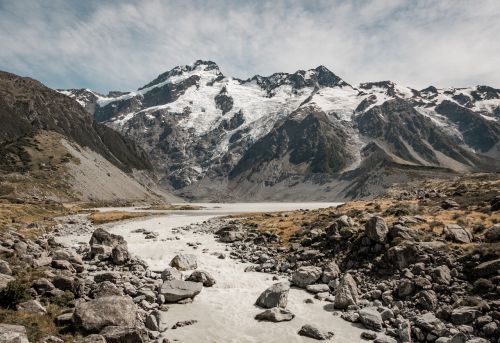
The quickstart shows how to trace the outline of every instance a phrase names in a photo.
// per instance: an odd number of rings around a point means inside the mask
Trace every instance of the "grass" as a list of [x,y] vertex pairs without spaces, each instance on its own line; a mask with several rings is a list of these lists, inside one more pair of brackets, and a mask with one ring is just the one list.
[[156,213],[146,212],[138,212],[116,211],[109,211],[107,212],[94,212],[90,214],[89,218],[92,222],[92,223],[97,225],[111,222],[120,221],[124,220],[157,215]]

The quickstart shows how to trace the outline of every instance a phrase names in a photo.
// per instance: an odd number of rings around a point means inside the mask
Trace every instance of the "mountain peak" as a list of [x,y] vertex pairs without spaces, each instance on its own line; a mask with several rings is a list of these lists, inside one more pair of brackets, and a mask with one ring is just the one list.
[[222,75],[218,66],[215,62],[211,61],[197,60],[191,65],[177,66],[168,71],[163,73],[158,76],[152,81],[145,85],[139,88],[138,90],[142,90],[159,84],[166,81],[170,78],[174,76],[179,76],[196,70],[207,71],[214,71],[218,75]]

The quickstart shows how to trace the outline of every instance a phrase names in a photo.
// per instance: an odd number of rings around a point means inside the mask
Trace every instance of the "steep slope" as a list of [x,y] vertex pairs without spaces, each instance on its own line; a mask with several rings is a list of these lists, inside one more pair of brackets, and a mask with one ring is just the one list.
[[[3,181],[23,190],[23,194],[62,200],[124,200],[145,199],[152,196],[151,192],[131,177],[132,172],[146,174],[151,173],[152,167],[144,151],[131,141],[109,127],[94,121],[92,116],[74,100],[46,87],[35,80],[0,71],[0,156],[0,169]],[[16,179],[16,174],[22,183],[10,182]],[[111,177],[112,181],[102,182]]]
[[[276,73],[267,77],[257,75],[245,81],[225,76],[213,61],[197,61],[192,65],[177,67],[162,74],[136,91],[123,93],[115,92],[105,96],[86,90],[63,92],[81,102],[100,121],[131,138],[146,150],[159,174],[163,186],[189,198],[264,199],[291,198],[290,188],[308,184],[305,198],[336,196],[369,196],[392,182],[425,175],[429,171],[446,174],[481,170],[498,171],[500,152],[500,91],[487,86],[441,89],[430,87],[420,91],[388,81],[362,83],[355,88],[323,66],[293,73]],[[376,186],[363,186],[373,182]]]

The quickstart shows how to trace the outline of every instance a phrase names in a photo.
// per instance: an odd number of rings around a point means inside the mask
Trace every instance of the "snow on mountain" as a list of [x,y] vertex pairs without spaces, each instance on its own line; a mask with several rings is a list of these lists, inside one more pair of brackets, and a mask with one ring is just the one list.
[[[276,73],[267,77],[258,75],[246,80],[225,76],[213,61],[196,61],[193,65],[179,66],[162,74],[136,91],[126,92],[112,92],[106,96],[87,90],[60,91],[75,99],[99,120],[133,138],[149,152],[164,177],[165,184],[180,188],[199,183],[207,178],[224,177],[237,165],[252,166],[252,173],[262,173],[275,180],[289,175],[306,172],[310,167],[296,167],[293,161],[298,149],[310,150],[333,160],[323,167],[314,162],[316,170],[330,170],[335,163],[340,163],[344,172],[361,168],[365,159],[379,149],[399,163],[420,164],[427,166],[473,168],[474,163],[468,153],[483,153],[493,157],[500,157],[499,138],[500,90],[485,86],[439,89],[431,86],[421,91],[389,81],[370,82],[352,86],[323,66],[293,73]],[[403,132],[417,122],[425,126],[420,137],[411,138],[412,132]],[[290,169],[276,174],[272,167],[264,166],[278,159],[282,160],[280,169]],[[345,144],[336,152],[325,146],[325,141],[332,145],[344,140]],[[358,125],[382,131],[376,134],[359,132]],[[272,143],[268,152],[261,151],[268,139]],[[433,135],[449,137],[437,144]],[[400,131],[405,138],[396,138],[392,133]],[[249,150],[258,155],[260,160],[248,155]],[[488,139],[479,138],[481,132],[487,132]],[[300,161],[307,161],[307,155],[300,153]],[[238,163],[243,159],[249,159],[250,164]],[[264,144],[257,150],[251,148],[256,145]],[[382,123],[399,118],[395,123]],[[455,151],[456,146],[465,151]],[[403,113],[394,116],[394,111]]]

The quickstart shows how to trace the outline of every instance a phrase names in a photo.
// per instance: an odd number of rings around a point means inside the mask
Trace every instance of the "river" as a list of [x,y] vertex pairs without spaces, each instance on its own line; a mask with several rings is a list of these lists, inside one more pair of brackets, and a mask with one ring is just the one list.
[[[202,232],[180,231],[175,229],[187,225],[199,223],[214,217],[235,213],[266,211],[278,211],[300,209],[313,209],[334,206],[339,203],[246,203],[242,204],[200,204],[205,209],[193,211],[171,211],[166,215],[155,216],[107,225],[106,229],[114,233],[122,235],[128,243],[129,251],[145,260],[152,270],[163,270],[177,253],[191,253],[198,257],[198,269],[206,270],[218,281],[214,287],[206,288],[189,304],[171,304],[166,316],[169,327],[180,321],[195,319],[198,323],[181,328],[165,331],[164,336],[169,339],[187,343],[206,342],[266,342],[275,343],[314,342],[315,340],[299,336],[297,332],[303,324],[311,324],[321,329],[335,332],[334,342],[364,342],[359,336],[363,330],[360,326],[345,321],[333,311],[332,304],[314,299],[314,303],[308,305],[303,301],[314,296],[300,289],[292,288],[290,292],[287,306],[296,316],[292,321],[277,323],[259,322],[254,319],[255,315],[263,310],[253,305],[259,294],[276,281],[272,281],[273,275],[256,272],[244,272],[245,267],[249,265],[228,258],[220,259],[210,253],[219,252],[229,255],[228,246],[216,241],[212,234]],[[140,227],[159,233],[157,241],[145,240],[141,233],[131,233]],[[74,245],[81,241],[88,241],[89,237],[73,236],[63,238],[64,242]],[[197,249],[187,246],[188,241],[200,243]]]

